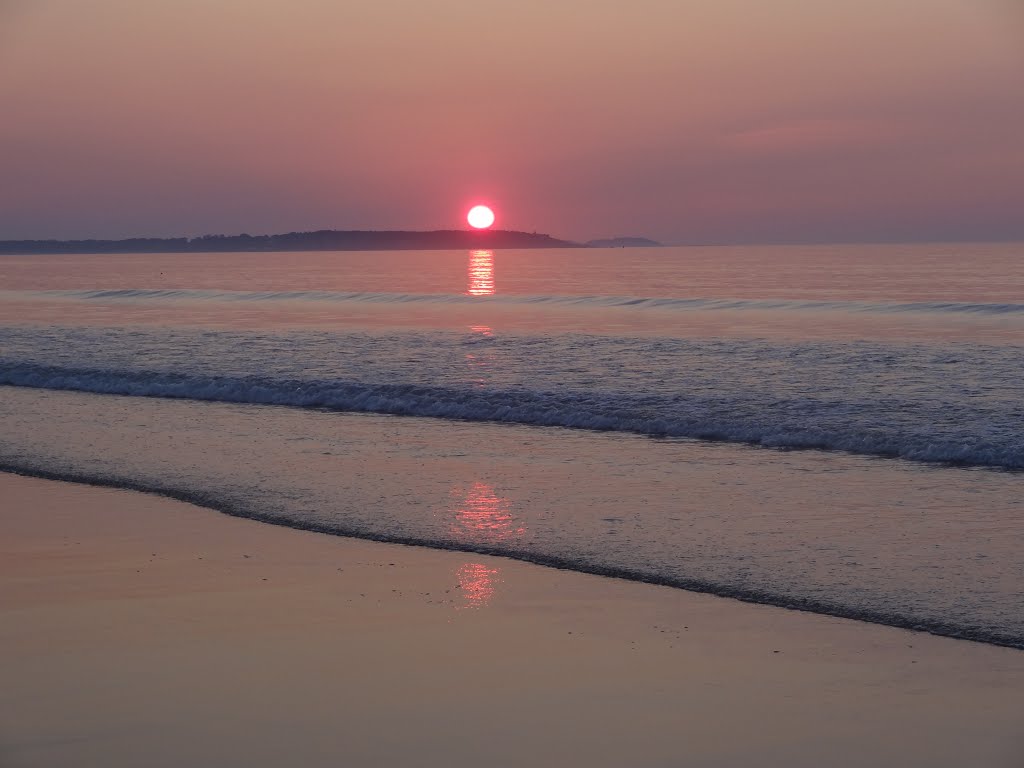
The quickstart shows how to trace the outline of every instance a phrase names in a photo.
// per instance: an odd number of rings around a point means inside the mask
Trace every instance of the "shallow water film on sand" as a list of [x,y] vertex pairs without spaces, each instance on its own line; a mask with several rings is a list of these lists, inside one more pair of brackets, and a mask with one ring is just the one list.
[[192,498],[236,514],[342,534],[487,552],[1024,648],[1021,474],[1024,463],[1024,385],[1019,374],[1024,341],[1024,246],[945,245],[538,251],[0,257],[0,462],[7,468],[156,490]]

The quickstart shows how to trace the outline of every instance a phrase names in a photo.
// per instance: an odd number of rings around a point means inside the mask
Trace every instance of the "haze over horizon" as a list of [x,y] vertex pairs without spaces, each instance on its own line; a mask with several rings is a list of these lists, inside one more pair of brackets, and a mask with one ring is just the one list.
[[0,0],[0,239],[163,237],[337,229],[458,229],[470,203],[493,203],[499,229],[543,232],[573,240],[637,234],[669,243],[1024,239],[1024,11],[1011,0],[917,0],[822,3],[812,0],[673,1],[472,3],[465,1],[340,3],[312,0],[287,3],[96,0],[90,3]]

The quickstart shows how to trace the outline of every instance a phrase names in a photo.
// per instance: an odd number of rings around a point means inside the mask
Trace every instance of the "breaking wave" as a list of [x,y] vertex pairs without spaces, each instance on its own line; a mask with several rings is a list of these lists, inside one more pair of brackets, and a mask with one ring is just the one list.
[[824,407],[803,402],[758,405],[719,397],[574,391],[438,386],[404,383],[368,383],[355,381],[214,375],[150,371],[122,371],[0,361],[0,385],[92,393],[321,409],[632,433],[649,436],[735,442],[774,448],[835,450],[880,457],[1016,469],[1024,468],[1024,439],[1012,432],[1006,435],[952,435],[952,439],[931,432],[890,426],[868,427],[840,418],[850,404],[827,405],[826,424],[815,422],[816,413]]

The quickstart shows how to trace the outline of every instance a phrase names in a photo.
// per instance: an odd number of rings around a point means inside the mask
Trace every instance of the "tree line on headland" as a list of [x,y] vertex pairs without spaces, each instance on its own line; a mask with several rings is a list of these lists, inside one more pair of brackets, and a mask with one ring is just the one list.
[[581,244],[558,239],[545,234],[500,230],[472,231],[464,230],[412,231],[351,231],[321,230],[271,235],[209,235],[192,238],[135,238],[112,240],[0,240],[0,253],[13,254],[130,253],[183,253],[342,250],[437,250],[460,249],[557,248],[585,247]]

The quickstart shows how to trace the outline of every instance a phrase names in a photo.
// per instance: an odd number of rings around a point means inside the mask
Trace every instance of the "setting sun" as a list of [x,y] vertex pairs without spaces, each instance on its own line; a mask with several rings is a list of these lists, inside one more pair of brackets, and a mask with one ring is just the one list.
[[494,213],[489,207],[482,205],[477,205],[470,209],[467,215],[467,220],[470,226],[477,229],[487,229],[494,223],[495,217]]

